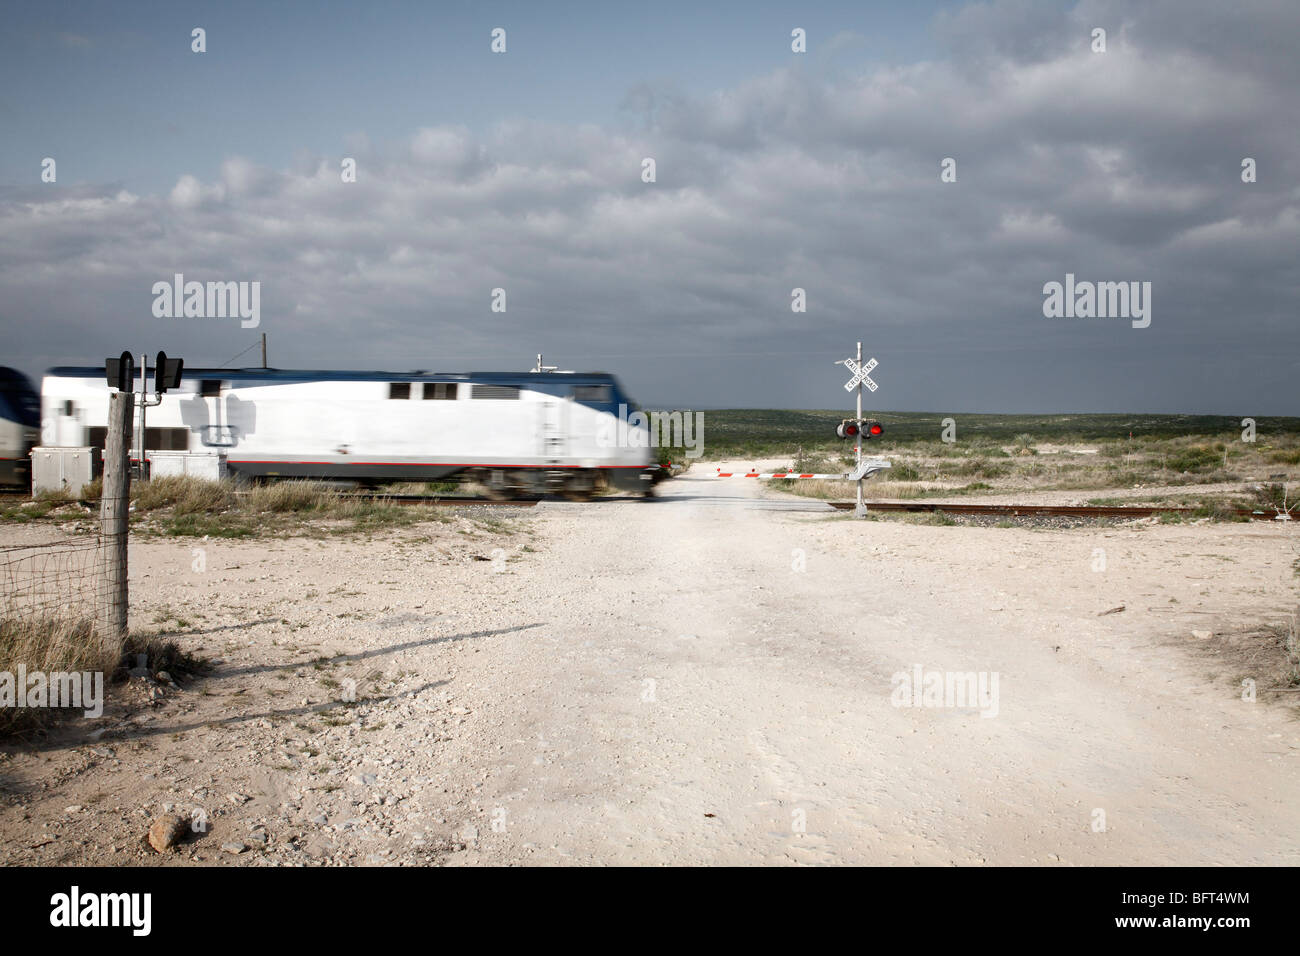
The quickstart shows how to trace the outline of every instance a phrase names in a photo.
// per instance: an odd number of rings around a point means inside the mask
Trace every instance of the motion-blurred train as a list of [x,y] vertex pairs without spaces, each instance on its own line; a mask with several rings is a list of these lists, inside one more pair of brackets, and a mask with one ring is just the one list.
[[0,485],[30,485],[30,451],[38,441],[40,402],[30,380],[20,372],[7,367],[0,367]]
[[[181,388],[164,393],[161,404],[146,409],[146,445],[154,476],[169,470],[213,476],[203,463],[219,463],[220,473],[252,479],[279,478],[344,479],[358,482],[476,480],[496,499],[525,493],[558,492],[578,499],[613,489],[649,493],[663,476],[647,440],[626,440],[631,429],[614,427],[633,405],[612,374],[550,371],[517,373],[421,373],[185,368]],[[50,369],[42,383],[42,446],[103,448],[107,427],[109,389],[103,368],[61,367]]]

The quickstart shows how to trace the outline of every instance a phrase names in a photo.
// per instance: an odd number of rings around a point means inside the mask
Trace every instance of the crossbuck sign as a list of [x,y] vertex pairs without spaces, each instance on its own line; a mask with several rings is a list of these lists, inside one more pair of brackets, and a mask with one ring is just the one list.
[[846,391],[851,391],[860,384],[864,384],[871,392],[876,391],[878,386],[868,375],[879,363],[872,357],[865,365],[860,367],[854,359],[850,358],[842,362],[854,375],[845,386]]

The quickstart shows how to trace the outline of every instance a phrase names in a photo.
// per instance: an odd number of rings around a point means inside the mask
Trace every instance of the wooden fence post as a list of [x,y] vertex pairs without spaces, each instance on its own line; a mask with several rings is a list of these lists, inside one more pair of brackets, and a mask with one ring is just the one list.
[[101,646],[113,657],[120,655],[127,636],[128,608],[128,554],[130,467],[130,448],[132,437],[134,401],[133,392],[111,392],[102,486],[101,509],[101,526],[98,595],[98,621]]

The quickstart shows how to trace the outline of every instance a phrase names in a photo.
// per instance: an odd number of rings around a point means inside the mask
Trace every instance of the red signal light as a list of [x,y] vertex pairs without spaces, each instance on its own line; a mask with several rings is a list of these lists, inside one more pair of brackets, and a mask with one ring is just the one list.
[[883,426],[876,420],[844,420],[836,429],[837,436],[843,439],[860,437],[866,439],[881,436],[883,432]]

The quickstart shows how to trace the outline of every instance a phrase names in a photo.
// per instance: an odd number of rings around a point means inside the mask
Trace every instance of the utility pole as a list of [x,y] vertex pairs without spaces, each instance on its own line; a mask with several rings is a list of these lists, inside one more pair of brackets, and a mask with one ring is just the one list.
[[261,346],[262,368],[264,369],[268,368],[267,359],[267,338],[266,333],[261,333]]
[[127,635],[128,589],[128,550],[130,474],[130,452],[134,397],[130,390],[111,393],[108,426],[106,438],[101,503],[101,524],[98,595],[98,627],[101,645],[115,654],[119,653]]

